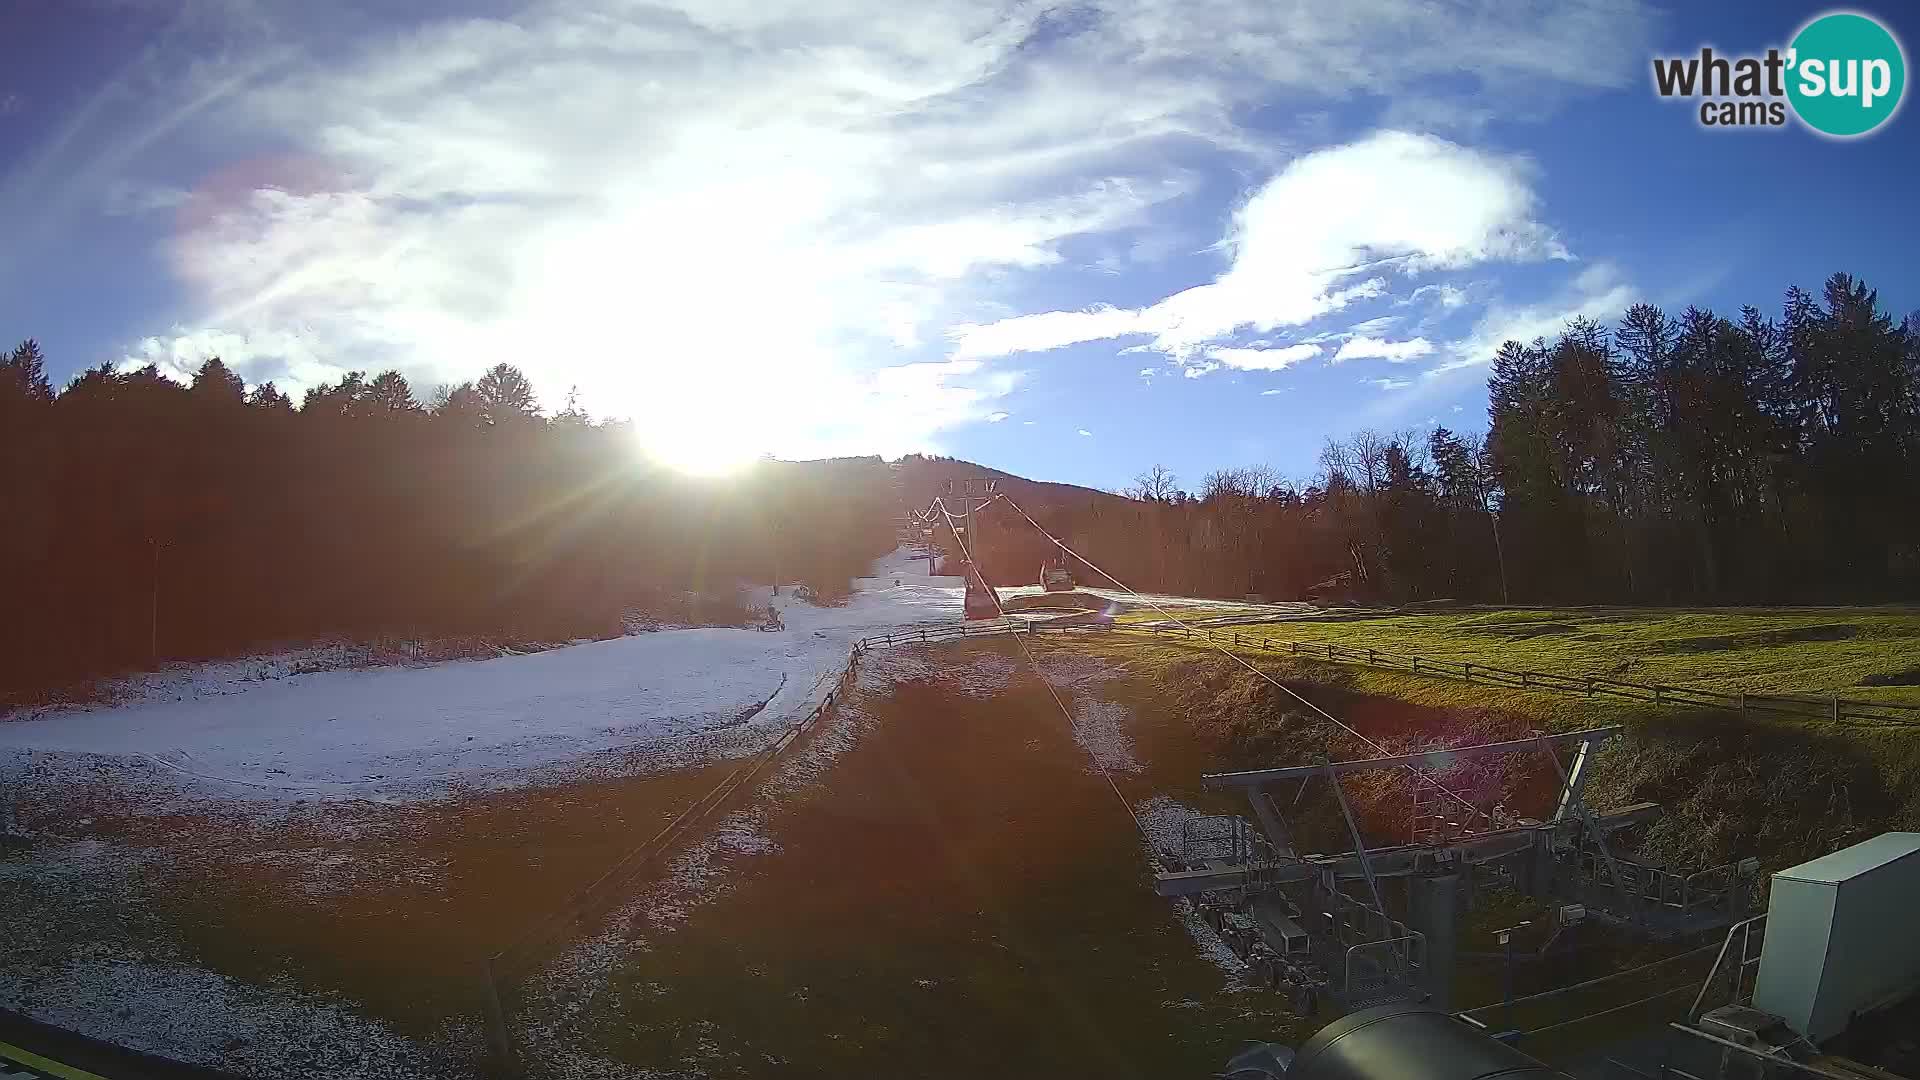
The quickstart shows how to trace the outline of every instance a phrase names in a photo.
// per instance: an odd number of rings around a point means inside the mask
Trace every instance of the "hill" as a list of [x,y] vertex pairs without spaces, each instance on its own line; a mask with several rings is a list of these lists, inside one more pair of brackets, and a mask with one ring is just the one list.
[[902,494],[913,507],[925,507],[934,497],[948,492],[950,482],[957,488],[968,479],[997,481],[997,490],[1005,493],[1030,512],[1045,507],[1074,507],[1088,509],[1108,504],[1121,505],[1132,501],[1113,493],[1070,484],[1035,480],[957,458],[909,454],[895,463],[902,485]]

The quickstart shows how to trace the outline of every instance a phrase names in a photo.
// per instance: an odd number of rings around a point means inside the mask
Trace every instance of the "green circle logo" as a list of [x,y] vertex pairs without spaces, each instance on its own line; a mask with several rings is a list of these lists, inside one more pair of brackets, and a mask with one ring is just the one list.
[[1904,89],[1905,64],[1903,51],[1894,36],[1874,19],[1855,13],[1831,13],[1812,20],[1793,38],[1788,55],[1788,98],[1801,120],[1822,134],[1843,138],[1866,134],[1883,124],[1897,111]]

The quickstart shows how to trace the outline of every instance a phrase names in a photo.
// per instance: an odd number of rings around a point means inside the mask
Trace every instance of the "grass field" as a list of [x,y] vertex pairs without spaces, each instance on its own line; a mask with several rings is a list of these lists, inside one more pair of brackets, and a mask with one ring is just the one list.
[[[1867,700],[1920,703],[1920,612],[1881,608],[1698,611],[1634,609],[1484,610],[1370,616],[1347,612],[1281,623],[1221,626],[1242,655],[1338,715],[1383,698],[1470,716],[1503,716],[1546,731],[1621,724],[1629,735],[1608,745],[1590,793],[1598,805],[1655,800],[1667,811],[1649,835],[1649,852],[1694,867],[1755,854],[1772,870],[1890,829],[1920,829],[1920,719],[1868,720],[1736,713],[1538,690],[1517,689],[1292,656],[1286,641],[1317,642],[1581,677],[1589,675],[1745,693],[1815,693]],[[1107,656],[1176,682],[1191,664],[1229,665],[1205,640],[1128,635],[1077,635],[1061,646]],[[1130,623],[1163,618],[1150,610],[1123,615]],[[1278,699],[1266,707],[1273,717],[1299,704]],[[1338,756],[1367,756],[1360,747],[1328,748]]]
[[[1638,682],[1689,685],[1729,692],[1833,694],[1863,700],[1920,703],[1920,610],[1874,608],[1728,609],[1715,610],[1583,608],[1474,610],[1427,614],[1360,615],[1343,613],[1273,624],[1235,627],[1247,640],[1319,642],[1577,676],[1604,676]],[[1122,622],[1152,622],[1165,616],[1147,609],[1122,616]]]

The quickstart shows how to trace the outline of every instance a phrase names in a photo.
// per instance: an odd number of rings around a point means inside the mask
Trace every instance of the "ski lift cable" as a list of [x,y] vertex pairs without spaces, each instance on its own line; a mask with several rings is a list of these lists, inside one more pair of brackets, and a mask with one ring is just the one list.
[[[1023,634],[1017,628],[1011,635],[1020,646],[1035,674],[1046,687],[1067,724],[1070,733],[1078,737],[1079,729],[1069,709],[1053,684],[1045,675]],[[1157,852],[1154,842],[1129,801],[1120,790],[1106,764],[1089,748],[1088,753],[1150,852]],[[935,504],[945,518],[967,564],[979,572],[965,541],[954,524],[954,517],[946,508],[942,499],[936,498]],[[992,595],[996,610],[1006,617],[996,592],[989,585],[988,592]],[[985,580],[982,575],[981,581],[984,586]]]
[[[1351,735],[1383,757],[1393,756],[1388,750],[1223,645],[1209,635],[1204,639],[1215,649]],[[1193,628],[1181,620],[1166,608],[1133,589],[1047,531],[1008,496],[1001,495],[1014,510],[1048,540],[1134,598],[1152,608],[1183,629],[1192,632]],[[1416,778],[1457,801],[1478,816],[1486,814],[1480,808],[1430,775],[1409,764],[1402,767]]]

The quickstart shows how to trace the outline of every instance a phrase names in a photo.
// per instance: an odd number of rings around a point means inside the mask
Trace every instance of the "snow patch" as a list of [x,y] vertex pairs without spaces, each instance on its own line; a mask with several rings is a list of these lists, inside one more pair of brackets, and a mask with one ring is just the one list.
[[148,677],[132,702],[107,708],[53,710],[0,723],[0,766],[29,775],[36,794],[53,794],[90,774],[155,796],[285,804],[301,800],[409,800],[444,797],[461,786],[498,786],[554,779],[556,770],[604,755],[643,752],[654,767],[755,751],[821,698],[858,638],[904,626],[960,622],[963,584],[959,578],[927,576],[924,561],[902,548],[880,560],[843,606],[821,608],[783,593],[769,599],[783,613],[784,631],[713,628],[662,631],[518,655],[421,667],[298,672],[322,660],[308,653],[225,663]]
[[1131,713],[1125,706],[1110,702],[1082,699],[1075,702],[1074,738],[1090,757],[1092,769],[1115,773],[1139,773],[1143,767],[1134,754],[1134,743],[1126,728]]

